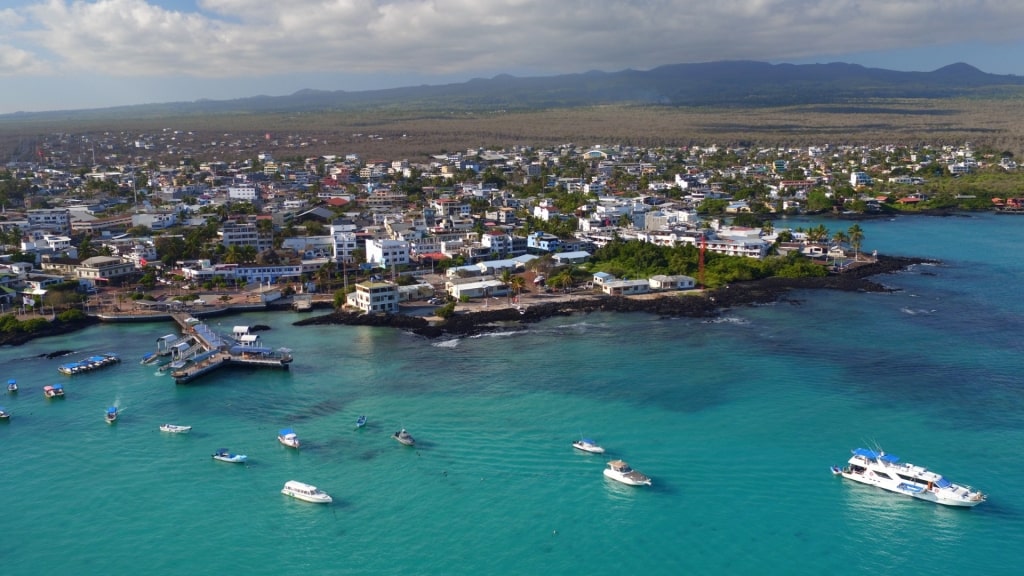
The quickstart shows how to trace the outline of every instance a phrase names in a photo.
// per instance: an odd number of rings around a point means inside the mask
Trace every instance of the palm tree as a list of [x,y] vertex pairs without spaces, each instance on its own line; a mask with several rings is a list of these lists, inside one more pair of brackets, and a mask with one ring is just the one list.
[[859,225],[855,224],[848,229],[848,235],[849,241],[855,252],[855,260],[859,259],[859,251],[861,247],[864,236],[864,232]]
[[832,237],[837,246],[841,247],[841,245],[849,240],[849,238],[845,232],[841,231],[836,231]]
[[525,279],[521,276],[517,275],[510,278],[510,285],[515,292],[517,300],[518,302],[518,298],[526,284]]
[[500,277],[501,282],[506,286],[507,303],[510,304],[511,302],[511,293],[509,289],[511,283],[512,273],[508,268],[504,268],[501,272]]

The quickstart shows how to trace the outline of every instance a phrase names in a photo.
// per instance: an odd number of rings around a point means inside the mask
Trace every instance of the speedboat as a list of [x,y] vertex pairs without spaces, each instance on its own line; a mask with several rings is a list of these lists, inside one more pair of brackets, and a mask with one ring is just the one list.
[[881,451],[859,448],[852,451],[852,455],[844,468],[832,467],[833,474],[858,482],[878,487],[885,490],[944,505],[963,507],[974,507],[987,499],[986,495],[970,487],[953,483],[942,476],[923,467],[907,463],[901,463],[899,457]]
[[281,493],[307,502],[328,504],[333,501],[332,497],[315,486],[292,480],[285,483],[284,487],[282,488]]
[[58,397],[63,398],[65,393],[61,384],[55,384],[51,386],[44,386],[43,390],[45,398],[56,398]]
[[392,437],[404,445],[408,446],[412,446],[416,443],[412,435],[410,435],[404,428],[399,431],[395,432]]
[[2,407],[0,407],[0,421],[4,421],[5,422],[9,421],[10,417],[10,413],[6,412],[6,410]]
[[112,424],[117,421],[118,415],[118,410],[116,406],[113,406],[108,408],[105,415],[105,419],[108,424]]
[[242,463],[246,462],[248,456],[241,454],[237,454],[231,453],[227,448],[220,448],[211,456],[216,460],[232,463]]
[[600,454],[605,452],[604,448],[597,444],[592,440],[588,438],[581,438],[581,439],[573,442],[572,446],[577,449],[587,452]]
[[644,474],[631,468],[625,461],[619,460],[608,461],[608,467],[603,472],[606,477],[628,485],[636,486],[645,485],[649,486],[653,484],[650,478]]
[[296,449],[300,447],[300,441],[298,438],[296,433],[290,428],[279,430],[278,438],[279,442],[284,445]]
[[357,429],[362,427],[365,426],[367,420],[365,415],[362,415],[357,418],[356,425],[355,425]]
[[18,386],[15,379],[9,379],[7,385],[7,389],[9,393],[14,393],[18,391]]
[[160,426],[160,430],[165,432],[174,433],[186,433],[192,430],[192,426],[183,426],[171,424],[164,424]]

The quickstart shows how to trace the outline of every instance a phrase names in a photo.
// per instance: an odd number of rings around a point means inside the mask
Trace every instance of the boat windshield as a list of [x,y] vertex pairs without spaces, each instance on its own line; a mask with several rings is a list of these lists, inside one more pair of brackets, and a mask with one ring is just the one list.
[[947,488],[951,486],[952,484],[951,482],[944,478],[940,478],[934,483],[940,488]]

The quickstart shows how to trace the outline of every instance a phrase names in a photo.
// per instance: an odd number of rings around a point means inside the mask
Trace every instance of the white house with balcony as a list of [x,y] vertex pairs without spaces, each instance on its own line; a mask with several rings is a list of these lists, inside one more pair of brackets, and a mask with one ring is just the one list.
[[397,313],[399,309],[399,287],[395,284],[384,282],[366,282],[356,284],[355,291],[348,295],[347,300],[348,305],[368,313]]
[[386,268],[394,266],[408,265],[410,261],[410,243],[403,240],[379,239],[368,239],[365,244],[366,262],[378,267]]

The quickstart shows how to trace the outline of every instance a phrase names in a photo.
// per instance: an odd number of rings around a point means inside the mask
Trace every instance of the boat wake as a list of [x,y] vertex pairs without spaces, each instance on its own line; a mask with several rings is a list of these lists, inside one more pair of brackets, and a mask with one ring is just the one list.
[[737,317],[725,316],[726,317],[721,317],[705,320],[701,323],[710,324],[725,324],[746,325],[750,324],[750,321],[746,319]]
[[514,331],[492,332],[478,334],[470,336],[469,338],[474,339],[489,337],[493,337],[497,338],[502,337],[508,337],[517,335],[525,333],[525,331],[518,330],[520,331]]
[[454,348],[458,346],[460,339],[456,337],[455,339],[447,340],[439,342],[432,344],[432,346],[442,348]]
[[938,310],[933,309],[929,310],[923,309],[913,309],[905,307],[901,307],[900,311],[908,315],[929,315],[934,313]]

